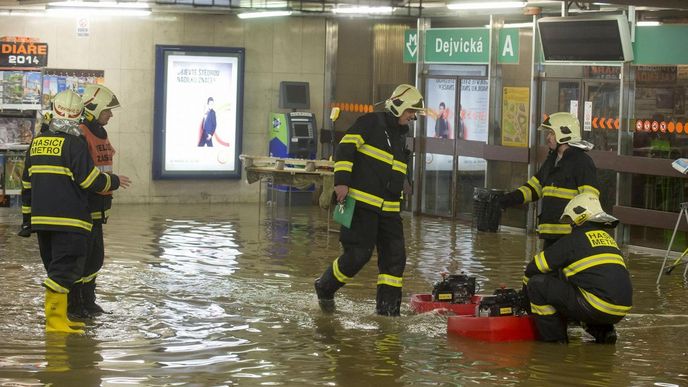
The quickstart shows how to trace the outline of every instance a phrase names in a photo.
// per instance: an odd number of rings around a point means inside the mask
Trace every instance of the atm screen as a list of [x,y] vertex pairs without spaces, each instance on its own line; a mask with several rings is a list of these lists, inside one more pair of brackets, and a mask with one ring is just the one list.
[[292,137],[306,138],[310,138],[309,128],[309,124],[304,124],[296,123],[294,124],[293,125],[293,130]]

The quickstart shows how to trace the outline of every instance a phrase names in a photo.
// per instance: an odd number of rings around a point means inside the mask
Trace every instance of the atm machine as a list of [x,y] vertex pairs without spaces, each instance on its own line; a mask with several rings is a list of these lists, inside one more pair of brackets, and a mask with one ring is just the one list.
[[288,113],[271,113],[270,119],[271,125],[269,148],[269,156],[274,157],[296,158],[303,159],[315,159],[317,150],[317,129],[315,115],[309,112],[292,112]]

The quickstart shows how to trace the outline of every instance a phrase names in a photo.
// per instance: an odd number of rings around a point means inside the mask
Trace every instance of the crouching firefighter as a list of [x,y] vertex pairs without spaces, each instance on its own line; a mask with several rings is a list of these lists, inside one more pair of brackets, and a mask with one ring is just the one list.
[[410,192],[406,176],[410,153],[407,149],[405,141],[410,122],[416,119],[416,114],[424,112],[423,97],[414,86],[402,84],[395,89],[390,98],[385,101],[385,111],[368,113],[358,118],[337,146],[335,157],[334,193],[338,202],[343,202],[348,195],[355,200],[355,208],[350,228],[341,226],[340,236],[343,252],[324,272],[315,282],[315,288],[321,309],[326,312],[334,312],[334,294],[357,274],[370,259],[375,248],[377,248],[378,268],[376,314],[388,316],[399,316],[402,293],[402,283],[406,260],[405,245],[402,221],[400,214],[402,191]]
[[[564,209],[561,219],[572,225],[572,232],[537,254],[525,269],[525,281],[532,313],[534,314],[540,340],[552,342],[568,342],[567,331],[567,320],[580,322],[597,343],[615,343],[617,337],[614,327],[632,308],[632,287],[630,277],[620,250],[615,241],[605,229],[616,227],[618,220],[604,212],[596,195],[589,193],[582,193],[574,197]],[[559,276],[548,274],[560,272]]]
[[85,260],[88,237],[92,227],[92,223],[87,204],[87,191],[104,192],[128,185],[128,179],[112,174],[100,172],[94,165],[88,153],[87,146],[78,128],[78,123],[84,107],[80,96],[69,90],[57,94],[53,100],[53,117],[47,130],[39,134],[33,139],[27,152],[22,179],[22,214],[29,219],[30,231],[37,233],[40,253],[48,277],[43,282],[45,289],[46,332],[83,333],[83,323],[73,322],[67,316],[67,301],[70,290],[81,277]]

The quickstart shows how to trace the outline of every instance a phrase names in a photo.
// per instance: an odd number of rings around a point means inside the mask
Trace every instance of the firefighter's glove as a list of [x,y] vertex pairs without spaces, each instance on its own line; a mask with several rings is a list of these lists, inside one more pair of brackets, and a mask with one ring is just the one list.
[[494,199],[498,201],[499,206],[504,209],[523,203],[523,195],[520,190],[516,190],[503,195],[499,196]]

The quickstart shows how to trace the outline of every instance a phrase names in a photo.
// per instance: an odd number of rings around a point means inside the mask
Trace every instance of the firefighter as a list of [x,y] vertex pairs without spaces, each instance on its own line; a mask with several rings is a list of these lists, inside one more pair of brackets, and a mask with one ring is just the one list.
[[73,284],[81,278],[85,261],[88,236],[93,226],[87,205],[87,191],[105,192],[129,185],[128,178],[108,173],[101,173],[94,165],[88,154],[87,146],[77,126],[83,110],[83,104],[79,95],[70,90],[57,93],[53,101],[53,117],[47,130],[39,134],[33,139],[27,152],[22,181],[22,212],[30,221],[30,230],[37,233],[40,253],[48,277],[43,282],[45,289],[46,332],[82,333],[84,324],[70,321],[67,316],[67,298]]
[[[81,318],[92,318],[105,312],[96,302],[96,278],[104,262],[103,224],[107,221],[112,202],[112,191],[105,192],[88,192],[88,203],[93,225],[88,242],[87,251],[87,256],[83,275],[74,285],[69,295],[68,312],[70,317]],[[113,115],[112,110],[121,106],[114,93],[104,85],[90,84],[85,87],[82,97],[84,108],[82,122],[79,127],[88,145],[88,150],[94,164],[101,172],[112,173],[115,150],[108,138],[108,134],[105,127]]]
[[325,312],[334,312],[334,293],[353,278],[370,259],[374,249],[377,248],[378,266],[376,314],[390,316],[399,316],[402,291],[402,278],[406,261],[405,244],[400,213],[402,191],[410,192],[410,185],[407,180],[407,166],[410,158],[405,139],[409,129],[409,123],[416,119],[416,114],[424,113],[424,102],[421,94],[414,86],[402,84],[395,89],[390,98],[385,101],[385,111],[368,113],[360,117],[346,133],[337,147],[335,155],[334,196],[339,203],[343,202],[348,195],[355,199],[355,208],[350,228],[341,226],[340,236],[343,252],[324,272],[315,282],[315,288],[321,309]]
[[[613,238],[605,229],[614,228],[618,222],[616,218],[604,212],[596,195],[588,192],[577,195],[571,200],[564,209],[561,220],[572,226],[572,232],[538,254],[534,258],[526,267],[524,280],[530,301],[531,310],[535,317],[540,340],[552,342],[567,342],[567,319],[582,323],[588,333],[592,335],[597,343],[615,343],[617,338],[614,326],[630,311],[632,304],[632,287],[630,277],[622,254]],[[559,276],[552,276],[547,273],[562,271]]]
[[550,115],[542,124],[540,129],[546,131],[546,139],[549,150],[548,157],[535,175],[519,188],[505,195],[495,198],[501,207],[505,208],[536,201],[541,200],[537,231],[540,238],[544,240],[544,248],[548,247],[561,237],[571,232],[571,227],[567,224],[560,224],[559,219],[566,204],[575,196],[580,193],[587,192],[599,196],[600,192],[598,186],[596,166],[586,152],[594,146],[581,138],[580,126],[577,117],[567,112],[560,112]]

